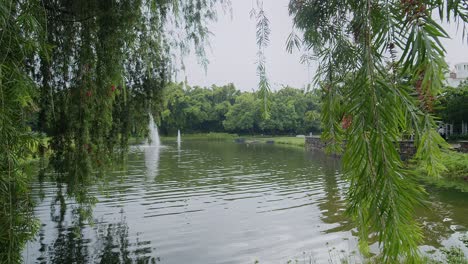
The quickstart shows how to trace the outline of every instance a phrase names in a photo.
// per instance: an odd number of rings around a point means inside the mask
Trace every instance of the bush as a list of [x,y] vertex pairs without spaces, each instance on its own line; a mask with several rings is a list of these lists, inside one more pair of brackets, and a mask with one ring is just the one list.
[[450,151],[451,152],[447,152],[443,153],[442,158],[443,164],[447,167],[447,171],[444,172],[442,176],[451,179],[468,179],[468,154],[454,152]]

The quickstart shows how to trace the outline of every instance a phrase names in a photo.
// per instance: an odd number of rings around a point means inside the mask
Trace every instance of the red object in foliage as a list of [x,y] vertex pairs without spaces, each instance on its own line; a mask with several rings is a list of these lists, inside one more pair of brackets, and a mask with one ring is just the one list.
[[416,91],[418,94],[418,98],[424,110],[431,112],[433,111],[433,108],[434,96],[432,96],[429,90],[430,89],[424,89],[423,86],[424,73],[421,73],[420,76],[419,80],[416,81],[415,86]]
[[86,151],[88,151],[89,154],[91,151],[91,146],[85,143],[83,146],[84,147]]
[[92,151],[92,150],[91,146],[85,143],[84,145],[83,145],[85,150],[89,153],[93,152]]
[[352,122],[352,117],[351,115],[347,115],[342,118],[342,127],[343,129],[347,129],[351,126]]
[[111,87],[111,91],[113,92],[117,89],[116,88],[113,84]]
[[93,94],[92,93],[89,89],[86,93],[86,96],[89,97]]

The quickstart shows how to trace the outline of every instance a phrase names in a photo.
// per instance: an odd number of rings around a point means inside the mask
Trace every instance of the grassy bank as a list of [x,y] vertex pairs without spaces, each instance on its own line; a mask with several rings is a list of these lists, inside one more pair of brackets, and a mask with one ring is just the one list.
[[419,174],[421,179],[426,183],[440,187],[449,188],[454,188],[459,189],[465,192],[468,192],[468,153],[461,153],[452,151],[442,152],[442,161],[445,166],[447,170],[443,172],[439,178],[429,177],[425,174],[424,170],[420,168],[415,168],[416,172]]
[[[442,153],[441,160],[443,165],[448,169],[443,172],[441,176],[444,178],[452,180],[464,180],[468,181],[468,153],[463,153],[452,151],[446,151]],[[424,170],[421,168],[416,168],[416,170],[419,174],[424,175]]]
[[448,170],[443,173],[443,177],[454,180],[463,180],[468,181],[468,153],[462,153],[450,151],[451,152],[444,152],[442,156],[443,162],[447,169]]
[[300,147],[304,147],[305,145],[305,138],[297,137],[280,136],[276,137],[266,136],[257,137],[253,136],[254,137],[251,136],[247,137],[240,137],[246,139],[247,142],[267,143],[271,143],[278,144],[295,146]]
[[[305,139],[300,137],[278,136],[240,136],[236,134],[222,133],[198,133],[194,134],[181,134],[182,139],[207,140],[227,140],[244,139],[246,143],[250,143],[254,144],[255,143],[263,144],[270,143],[278,144],[295,146],[300,147],[304,147],[305,143]],[[164,140],[175,140],[177,136],[162,136],[161,139]]]
[[[196,133],[192,134],[181,134],[182,141],[184,139],[205,140],[235,140],[233,139],[240,137],[236,134],[222,133]],[[162,141],[163,140],[173,140],[177,138],[177,136],[161,136]]]

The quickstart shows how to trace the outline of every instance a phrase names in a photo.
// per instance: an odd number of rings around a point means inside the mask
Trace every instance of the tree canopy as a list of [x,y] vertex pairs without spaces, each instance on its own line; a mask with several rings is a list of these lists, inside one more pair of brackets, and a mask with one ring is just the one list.
[[468,81],[460,83],[459,87],[454,88],[452,87],[446,87],[437,101],[437,112],[438,114],[444,122],[449,123],[461,124],[463,122],[468,123]]
[[269,119],[262,118],[263,99],[255,92],[242,92],[238,90],[231,84],[223,86],[214,86],[207,88],[186,86],[182,83],[171,83],[164,90],[164,109],[161,115],[161,122],[160,126],[162,133],[173,134],[179,129],[186,133],[197,132],[229,132],[241,134],[303,134],[309,132],[319,132],[320,99],[316,91],[309,91],[288,87],[269,94],[270,102],[270,115]]

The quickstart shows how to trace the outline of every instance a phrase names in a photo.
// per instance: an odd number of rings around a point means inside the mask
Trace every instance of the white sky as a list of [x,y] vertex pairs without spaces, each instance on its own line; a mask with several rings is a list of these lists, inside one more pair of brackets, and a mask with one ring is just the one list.
[[[255,21],[249,18],[253,0],[232,0],[232,15],[220,13],[218,21],[209,26],[214,35],[210,41],[212,49],[207,51],[209,62],[207,72],[198,64],[195,56],[190,56],[185,60],[186,72],[179,72],[177,80],[181,81],[186,77],[190,85],[209,86],[213,84],[222,85],[232,82],[239,89],[244,91],[257,89],[258,79],[255,62],[257,50],[256,41],[256,30]],[[300,63],[300,52],[289,54],[286,50],[285,42],[292,29],[292,19],[288,13],[288,6],[289,0],[264,0],[264,8],[269,19],[271,32],[270,39],[270,44],[266,51],[267,65],[267,72],[272,89],[278,89],[285,85],[301,88],[308,83],[309,78],[312,79],[315,73],[315,65],[311,66],[308,74],[308,67]],[[451,40],[442,40],[447,50],[447,60],[450,66],[460,62],[468,62],[468,43],[462,42],[461,27],[458,33],[455,25],[446,25],[445,28],[452,38]]]

